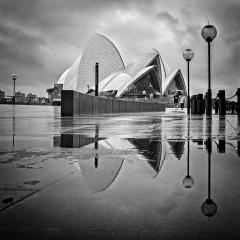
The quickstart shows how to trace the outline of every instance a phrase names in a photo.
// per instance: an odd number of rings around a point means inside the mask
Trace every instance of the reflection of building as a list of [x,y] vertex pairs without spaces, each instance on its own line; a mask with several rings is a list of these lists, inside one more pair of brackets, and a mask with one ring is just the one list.
[[180,68],[170,72],[160,53],[155,49],[148,53],[141,56],[126,67],[124,64],[120,54],[112,42],[104,36],[95,33],[88,41],[80,57],[62,74],[57,83],[63,85],[63,90],[76,90],[84,93],[89,94],[95,91],[94,75],[95,73],[94,68],[97,61],[99,64],[99,91],[100,95],[116,97],[132,97],[137,98],[147,94],[148,95],[153,94],[154,97],[171,94],[174,90],[179,89],[186,92],[186,89],[183,77]]
[[184,154],[184,149],[185,141],[168,141],[168,143],[172,152],[178,160],[180,160],[182,156],[183,152]]
[[[78,134],[63,133],[61,136],[54,136],[54,147],[73,148],[78,148],[83,147],[87,145],[92,144],[92,151],[89,151],[93,156],[90,158],[84,160],[79,158],[79,166],[83,177],[86,184],[91,191],[95,193],[103,191],[107,189],[114,181],[118,175],[120,171],[123,164],[123,158],[106,154],[107,151],[115,149],[122,150],[133,149],[137,148],[139,151],[139,153],[145,157],[147,162],[157,173],[160,171],[164,161],[164,157],[162,160],[162,144],[161,140],[149,139],[128,139],[114,138],[104,139],[98,137],[98,132],[97,130],[95,137],[89,137],[84,135]],[[99,151],[95,151],[98,149],[103,150],[103,155],[99,154]]]
[[[104,155],[100,156],[96,155],[95,157],[89,159],[83,160],[79,159],[79,164],[83,178],[89,190],[95,193],[99,192],[104,191],[113,183],[117,176],[123,164],[123,159],[119,157],[113,157]],[[55,147],[76,148],[83,147],[83,146],[98,142],[101,147],[105,149],[113,148],[115,145],[119,146],[119,141],[112,141],[108,139],[103,139],[96,137],[88,137],[84,135],[76,134],[61,134],[61,136],[54,136],[54,145]],[[122,147],[126,146],[122,141]],[[94,152],[94,146],[92,150]],[[129,142],[126,140],[127,144]],[[95,164],[97,160],[97,165]]]
[[135,147],[141,151],[141,155],[142,153],[147,159],[147,161],[152,168],[157,172],[159,172],[161,169],[163,163],[162,154],[162,142],[161,140],[147,139],[129,139],[134,145]]
[[78,134],[71,134],[63,133],[65,134],[61,134],[61,136],[54,136],[54,147],[72,148],[79,148],[96,142],[102,140],[102,138],[89,137],[84,135]]
[[99,192],[104,191],[112,184],[118,175],[119,172],[123,164],[123,158],[118,157],[114,157],[102,156],[98,158],[98,167],[96,167],[93,161],[86,160],[80,161],[79,160],[79,164],[81,171],[82,175],[86,184],[91,191],[95,193]]

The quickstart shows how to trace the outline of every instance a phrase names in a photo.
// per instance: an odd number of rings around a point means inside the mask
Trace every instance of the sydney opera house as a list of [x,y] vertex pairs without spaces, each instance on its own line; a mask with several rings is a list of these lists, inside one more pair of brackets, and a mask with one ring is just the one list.
[[113,43],[109,39],[102,35],[98,34],[94,34],[87,43],[82,53],[69,68],[66,69],[57,82],[57,84],[63,84],[63,90],[74,90],[86,94],[94,95],[95,89],[95,64],[99,63],[99,96],[102,96],[118,98],[139,98],[151,95],[155,98],[170,95],[173,91],[178,90],[186,91],[185,83],[180,68],[170,72],[168,67],[159,52],[155,49],[137,58],[133,62],[126,66],[119,52]]

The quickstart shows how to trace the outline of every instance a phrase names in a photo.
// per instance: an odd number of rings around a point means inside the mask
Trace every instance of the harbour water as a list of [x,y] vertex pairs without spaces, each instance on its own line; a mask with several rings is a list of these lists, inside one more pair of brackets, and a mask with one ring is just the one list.
[[163,113],[143,113],[107,115],[92,117],[60,118],[60,107],[40,106],[0,105],[0,228],[2,239],[15,239],[19,236],[23,239],[186,239],[237,239],[239,234],[240,208],[238,202],[240,194],[240,121],[235,114],[222,118],[214,114],[211,119],[200,115],[192,115],[188,117],[185,111],[175,112],[170,109]]

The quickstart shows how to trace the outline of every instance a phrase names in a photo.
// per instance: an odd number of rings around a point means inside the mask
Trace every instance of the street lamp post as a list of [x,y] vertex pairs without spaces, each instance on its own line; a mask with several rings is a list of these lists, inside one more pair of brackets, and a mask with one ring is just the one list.
[[183,51],[183,56],[184,58],[187,62],[187,77],[188,81],[187,86],[188,90],[187,103],[187,114],[190,114],[190,95],[189,91],[190,93],[189,78],[189,63],[193,57],[194,55],[193,51],[190,49],[185,49],[184,53]]
[[212,25],[207,24],[209,25],[204,26],[201,31],[202,38],[207,42],[208,46],[208,87],[207,98],[206,111],[206,115],[211,116],[212,114],[212,100],[211,83],[211,66],[210,59],[211,55],[210,46],[211,43],[215,38],[217,34],[217,32],[216,28]]
[[13,92],[13,100],[12,101],[14,105],[15,103],[15,82],[17,78],[17,74],[13,73],[11,76],[12,80],[14,81]]

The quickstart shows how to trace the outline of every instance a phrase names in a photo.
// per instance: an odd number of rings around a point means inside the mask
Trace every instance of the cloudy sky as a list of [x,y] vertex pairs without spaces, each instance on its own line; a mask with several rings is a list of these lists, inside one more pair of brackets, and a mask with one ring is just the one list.
[[220,89],[226,89],[226,96],[232,95],[240,85],[240,0],[235,0],[108,0],[0,0],[0,89],[12,95],[12,82],[10,78],[11,73],[16,72],[18,76],[16,90],[35,93],[41,96],[47,96],[46,89],[52,87],[64,70],[69,67],[81,53],[86,42],[92,33],[100,33],[107,36],[116,45],[126,65],[135,58],[149,51],[153,48],[157,49],[166,61],[171,69],[180,68],[186,77],[186,64],[182,57],[182,53],[185,48],[191,48],[195,54],[194,58],[191,62],[191,94],[204,93],[207,89],[207,44],[200,36],[201,28],[209,22],[217,28],[218,34],[212,45],[212,86],[214,95]]

